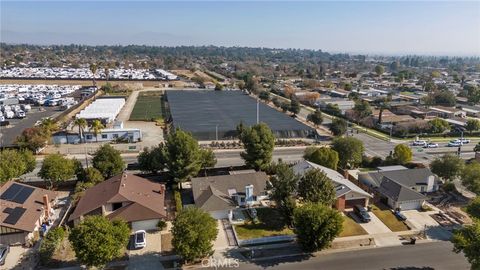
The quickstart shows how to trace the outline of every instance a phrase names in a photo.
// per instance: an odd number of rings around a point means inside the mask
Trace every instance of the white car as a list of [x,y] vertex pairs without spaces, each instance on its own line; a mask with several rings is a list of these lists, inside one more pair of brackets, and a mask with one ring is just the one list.
[[138,230],[140,231],[136,231],[134,237],[134,245],[135,249],[140,248],[144,248],[146,245],[146,232],[143,230]]
[[423,146],[427,145],[427,142],[424,140],[415,140],[417,141],[413,141],[412,145],[415,146]]
[[426,148],[437,148],[440,146],[436,143],[433,143],[431,142],[427,144],[423,147]]
[[449,147],[456,147],[461,146],[464,144],[460,141],[456,140],[454,140],[450,141],[447,145]]
[[462,143],[462,144],[466,144],[470,143],[470,140],[465,138],[461,138],[456,140]]

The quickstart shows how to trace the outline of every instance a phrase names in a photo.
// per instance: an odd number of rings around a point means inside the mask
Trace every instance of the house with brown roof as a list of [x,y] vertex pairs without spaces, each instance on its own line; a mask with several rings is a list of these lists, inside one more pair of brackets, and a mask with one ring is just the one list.
[[139,230],[152,230],[156,228],[159,221],[167,218],[165,203],[165,185],[157,183],[130,173],[123,172],[86,190],[69,219],[76,225],[86,216],[91,215],[102,215],[111,220],[117,219],[121,219],[127,222],[134,231]]
[[52,221],[53,212],[52,208],[56,203],[58,195],[56,192],[35,187],[13,181],[8,181],[0,187],[0,243],[8,245],[13,244],[27,244],[32,240],[36,240],[39,238],[43,223]]

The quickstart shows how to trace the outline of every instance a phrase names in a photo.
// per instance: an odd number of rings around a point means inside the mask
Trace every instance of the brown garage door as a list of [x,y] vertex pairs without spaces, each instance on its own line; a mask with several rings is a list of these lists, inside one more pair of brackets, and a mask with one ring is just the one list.
[[358,205],[365,206],[365,200],[364,198],[362,199],[358,199],[346,200],[345,204],[345,208],[353,208],[354,205]]

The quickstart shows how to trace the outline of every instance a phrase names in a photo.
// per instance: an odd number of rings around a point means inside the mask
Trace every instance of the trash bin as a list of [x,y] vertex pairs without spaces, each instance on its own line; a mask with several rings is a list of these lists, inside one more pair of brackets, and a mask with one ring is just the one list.
[[410,240],[410,244],[415,245],[416,241],[416,238],[415,237],[411,237]]

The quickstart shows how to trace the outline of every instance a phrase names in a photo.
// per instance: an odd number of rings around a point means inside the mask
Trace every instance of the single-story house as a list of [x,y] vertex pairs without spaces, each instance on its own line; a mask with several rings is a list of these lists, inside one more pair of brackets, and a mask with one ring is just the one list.
[[56,192],[35,187],[13,181],[8,181],[0,187],[0,203],[1,207],[0,218],[0,243],[5,245],[18,244],[28,244],[31,240],[39,238],[43,223],[52,221],[52,208],[56,203],[58,195]]
[[378,171],[359,174],[358,178],[361,183],[368,187],[387,203],[391,208],[401,208],[402,210],[419,209],[423,204],[426,198],[423,194],[437,191],[439,187],[439,178],[434,174],[428,168],[408,169],[404,167],[399,169],[397,166],[392,170],[384,167]]
[[168,219],[165,207],[165,186],[159,183],[153,182],[147,179],[129,173],[123,172],[86,190],[84,194],[80,199],[75,209],[68,220],[77,225],[85,216],[92,215],[102,215],[111,220],[117,219],[121,219],[127,222],[131,227],[133,231],[140,230],[151,230],[156,229],[159,221]]
[[94,132],[88,131],[84,132],[82,139],[80,134],[75,132],[60,131],[52,135],[52,140],[54,144],[78,144],[81,140],[87,142],[108,142],[113,141],[120,140],[128,142],[136,142],[141,141],[142,137],[142,133],[140,129],[134,128],[114,128],[110,129],[103,129],[95,136]]
[[342,175],[338,172],[334,170],[314,163],[306,160],[302,160],[293,166],[293,170],[296,174],[303,175],[309,170],[314,169],[319,169],[325,173],[334,183],[336,194],[337,202],[336,200],[335,206],[340,212],[347,208],[351,208],[355,205],[359,205],[366,206],[369,204],[369,199],[374,197],[373,196],[356,185],[352,182],[347,179]]
[[267,194],[266,189],[268,180],[268,176],[263,172],[248,172],[242,173],[235,172],[228,175],[224,175],[192,178],[191,183],[195,206],[208,212],[216,219],[225,219],[230,218],[232,214],[232,210],[238,207],[243,207],[259,205],[261,201],[267,199]]

